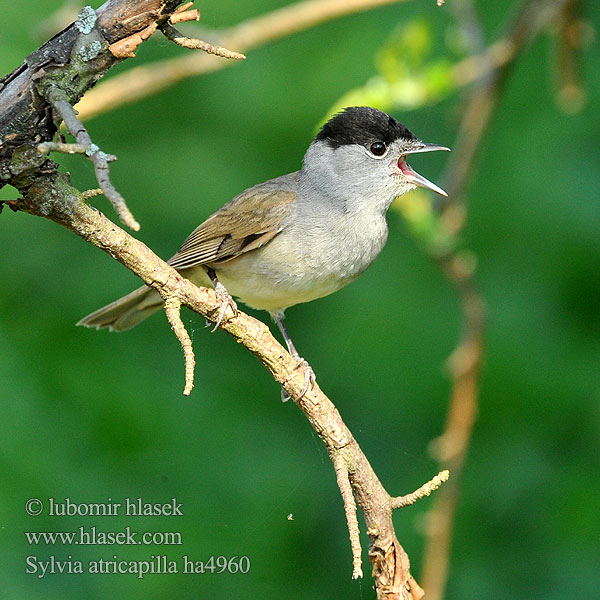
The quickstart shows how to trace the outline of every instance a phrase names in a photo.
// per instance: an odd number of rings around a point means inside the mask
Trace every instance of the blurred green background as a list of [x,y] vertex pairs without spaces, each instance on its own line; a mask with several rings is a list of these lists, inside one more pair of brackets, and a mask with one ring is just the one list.
[[[353,582],[347,530],[333,469],[321,443],[295,405],[280,403],[278,388],[255,358],[220,331],[211,335],[199,315],[184,313],[197,355],[196,386],[190,398],[183,398],[183,355],[163,315],[156,315],[132,331],[118,335],[75,328],[79,318],[139,285],[135,277],[112,259],[51,222],[5,209],[0,218],[0,407],[0,588],[4,599],[125,598],[374,598],[365,549],[365,580]],[[556,104],[556,40],[551,30],[538,37],[515,64],[471,177],[463,244],[478,256],[476,279],[487,305],[488,327],[478,417],[457,508],[447,599],[500,598],[557,599],[596,597],[600,501],[598,444],[600,419],[600,177],[599,48],[592,35],[580,70],[589,102],[572,115]],[[446,48],[456,34],[455,13],[431,0],[394,5],[337,20],[249,52],[247,61],[211,75],[186,80],[163,92],[87,122],[93,140],[118,158],[111,176],[142,226],[138,237],[166,258],[200,221],[245,187],[298,168],[318,123],[349,90],[362,86],[375,74],[375,56],[398,26],[420,18],[431,30],[434,57],[455,61]],[[411,236],[398,212],[391,212],[389,244],[361,279],[330,297],[289,309],[287,323],[295,340],[391,494],[407,494],[438,471],[427,446],[443,429],[450,386],[444,363],[460,337],[460,310],[452,287]],[[212,555],[250,557],[249,574],[89,575],[27,574],[25,559],[32,554],[42,560],[149,559],[152,554],[206,560]],[[64,500],[80,503],[143,497],[146,502],[182,502],[182,517],[30,517],[24,507],[28,498]],[[3,2],[0,26],[0,73],[10,72],[43,41],[35,33],[61,3],[33,0],[18,6]],[[181,531],[182,546],[30,546],[24,531],[73,531],[82,525],[102,530]],[[440,103],[392,113],[425,141],[452,146],[463,107],[460,94],[448,93]],[[204,27],[225,27],[286,4],[280,0],[250,2],[199,2]],[[396,532],[411,559],[417,581],[422,568],[424,520],[432,499],[395,513]],[[502,31],[519,3],[486,3],[477,3],[489,42]],[[113,72],[186,52],[156,36]],[[65,156],[60,160],[81,189],[96,187],[89,162]],[[412,161],[425,176],[437,182],[448,157],[440,153]],[[599,16],[594,2],[586,2],[583,16],[598,32]],[[91,202],[111,218],[115,217],[105,198]],[[14,198],[15,190],[3,189],[0,199]]]

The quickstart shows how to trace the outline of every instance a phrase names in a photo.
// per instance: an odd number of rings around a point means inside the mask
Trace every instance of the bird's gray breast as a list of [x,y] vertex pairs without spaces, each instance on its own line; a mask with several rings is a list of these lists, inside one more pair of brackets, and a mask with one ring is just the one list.
[[384,213],[366,202],[363,210],[348,210],[344,202],[313,194],[305,196],[305,189],[300,188],[290,213],[283,221],[281,231],[269,242],[257,250],[243,254],[237,259],[220,265],[218,275],[229,291],[251,306],[275,312],[298,303],[306,302],[331,294],[355,279],[371,264],[383,247],[387,238],[387,225]]
[[310,273],[315,280],[326,280],[338,283],[337,289],[359,276],[373,261],[381,251],[387,239],[388,229],[384,214],[367,206],[358,211],[349,211],[343,202],[303,202],[301,198],[297,204],[295,217],[280,235],[284,246],[288,240],[290,246],[294,246],[297,268],[306,274]]

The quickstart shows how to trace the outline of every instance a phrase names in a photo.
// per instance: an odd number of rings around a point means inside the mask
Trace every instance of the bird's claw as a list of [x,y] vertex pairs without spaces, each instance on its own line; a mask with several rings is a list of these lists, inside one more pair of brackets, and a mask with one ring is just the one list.
[[[298,399],[302,399],[308,391],[316,382],[316,377],[314,372],[312,368],[306,360],[300,357],[294,357],[298,360],[296,367],[293,369],[296,370],[302,366],[306,367],[305,368],[305,379],[303,388]],[[290,398],[290,397],[283,387],[281,391],[281,396],[282,402],[287,402]]]
[[217,303],[214,310],[219,312],[212,332],[214,332],[221,325],[228,307],[232,310],[235,316],[238,312],[237,304],[236,303],[221,282],[217,282],[215,286],[215,291],[217,299]]

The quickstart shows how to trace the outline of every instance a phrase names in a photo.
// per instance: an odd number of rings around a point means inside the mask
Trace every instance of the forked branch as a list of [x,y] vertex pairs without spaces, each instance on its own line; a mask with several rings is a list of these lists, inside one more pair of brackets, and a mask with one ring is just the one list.
[[77,140],[77,144],[65,144],[46,142],[37,147],[42,151],[55,151],[72,153],[77,152],[81,153],[91,160],[94,166],[97,181],[104,194],[112,204],[120,220],[134,231],[139,231],[140,226],[133,216],[124,199],[111,182],[109,176],[109,162],[116,160],[116,156],[104,153],[92,140],[86,129],[77,116],[75,111],[67,99],[67,94],[57,87],[51,86],[47,90],[46,97],[51,106],[58,114],[72,136]]

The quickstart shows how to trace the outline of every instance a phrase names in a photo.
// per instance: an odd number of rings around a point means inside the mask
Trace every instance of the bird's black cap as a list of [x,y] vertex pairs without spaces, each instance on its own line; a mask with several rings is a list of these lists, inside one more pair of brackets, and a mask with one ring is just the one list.
[[412,132],[402,124],[385,113],[372,107],[348,107],[330,119],[321,129],[315,139],[325,141],[331,148],[337,148],[343,145],[355,144],[366,145],[375,141],[381,141],[387,145],[399,138],[410,140],[418,140]]

